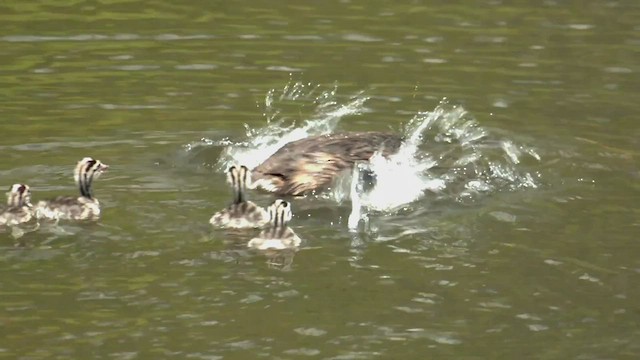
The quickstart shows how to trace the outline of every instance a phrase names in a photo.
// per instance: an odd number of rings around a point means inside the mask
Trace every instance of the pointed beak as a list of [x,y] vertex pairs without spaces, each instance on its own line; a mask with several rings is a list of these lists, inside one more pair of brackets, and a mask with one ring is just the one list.
[[102,171],[106,171],[109,167],[109,165],[102,163],[101,164],[99,170]]

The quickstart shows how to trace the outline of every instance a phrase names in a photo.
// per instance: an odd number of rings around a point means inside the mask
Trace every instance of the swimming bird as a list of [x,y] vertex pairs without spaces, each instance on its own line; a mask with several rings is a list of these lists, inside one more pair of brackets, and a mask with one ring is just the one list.
[[239,166],[233,165],[227,171],[227,182],[231,185],[233,192],[233,203],[226,208],[214,214],[210,219],[210,223],[216,227],[235,228],[253,228],[260,227],[267,223],[269,218],[267,212],[261,207],[246,199],[246,188],[248,183],[251,183],[251,173],[247,167],[243,165]]
[[263,250],[268,250],[272,249],[276,250],[297,248],[301,244],[301,240],[298,236],[287,224],[292,218],[291,206],[289,202],[279,199],[277,199],[268,209],[270,219],[268,227],[262,230],[258,236],[250,240],[247,245],[248,247]]
[[325,189],[345,170],[352,169],[356,161],[368,161],[375,152],[379,151],[384,156],[388,156],[398,151],[402,143],[402,139],[399,135],[381,132],[349,132],[315,136],[287,143],[262,163],[252,170],[254,181],[254,187],[281,195],[290,195],[299,196]]
[[7,193],[7,208],[0,212],[0,226],[13,226],[28,222],[32,219],[33,216],[31,200],[31,192],[29,186],[24,184],[13,184]]
[[66,196],[60,196],[53,199],[38,202],[35,212],[38,219],[61,220],[94,220],[99,218],[101,211],[98,199],[93,196],[92,182],[100,176],[109,166],[96,159],[89,157],[85,157],[77,163],[74,172],[74,179],[76,184],[79,188],[80,193],[80,197]]

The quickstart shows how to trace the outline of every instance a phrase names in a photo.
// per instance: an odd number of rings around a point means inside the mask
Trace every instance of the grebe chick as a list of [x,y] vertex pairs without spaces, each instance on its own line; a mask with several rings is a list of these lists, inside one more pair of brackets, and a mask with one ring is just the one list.
[[89,157],[85,157],[77,163],[74,173],[75,184],[79,187],[80,197],[64,196],[60,196],[53,199],[39,202],[36,207],[36,214],[39,219],[43,218],[53,220],[94,220],[99,218],[101,210],[98,199],[93,196],[92,182],[100,176],[109,166],[96,159]]
[[13,184],[7,193],[7,208],[0,212],[0,226],[13,226],[28,222],[32,219],[33,215],[31,200],[31,192],[29,186],[22,184]]
[[397,152],[402,143],[402,139],[399,135],[380,132],[351,132],[309,137],[288,143],[283,146],[261,164],[252,170],[253,174],[255,187],[281,195],[288,195],[301,196],[317,190],[326,189],[343,171],[352,169],[356,161],[367,161],[378,151],[387,156]]
[[268,215],[265,210],[254,203],[246,199],[246,191],[247,183],[251,183],[251,174],[248,168],[244,165],[238,166],[233,165],[227,171],[227,182],[232,186],[233,194],[233,203],[226,208],[214,214],[210,219],[210,223],[216,227],[233,228],[253,228],[260,227],[268,222]]
[[275,250],[290,249],[298,247],[301,243],[301,239],[293,231],[287,224],[292,218],[292,213],[290,203],[281,199],[277,199],[268,209],[270,220],[268,227],[264,229],[260,232],[259,236],[250,240],[247,245],[248,247],[263,250]]

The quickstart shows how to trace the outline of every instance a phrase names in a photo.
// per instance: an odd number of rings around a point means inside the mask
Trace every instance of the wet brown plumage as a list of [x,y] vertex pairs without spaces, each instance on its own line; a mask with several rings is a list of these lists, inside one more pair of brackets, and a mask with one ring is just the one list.
[[402,138],[395,134],[379,132],[351,132],[317,136],[306,138],[286,144],[261,164],[252,170],[254,182],[254,187],[282,195],[291,195],[298,196],[327,188],[343,170],[351,169],[357,161],[368,161],[376,151],[381,151],[384,157],[397,152],[402,142]]

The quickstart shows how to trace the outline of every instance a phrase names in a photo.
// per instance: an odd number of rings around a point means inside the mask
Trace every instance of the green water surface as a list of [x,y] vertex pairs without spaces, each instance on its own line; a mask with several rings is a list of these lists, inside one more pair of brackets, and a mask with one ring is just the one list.
[[[0,358],[15,359],[444,359],[636,359],[640,357],[640,165],[639,91],[640,7],[638,1],[321,1],[170,1],[166,0],[32,1],[4,0],[0,10],[0,187],[23,181],[32,187],[35,200],[75,192],[71,177],[72,166],[84,156],[93,156],[112,166],[95,185],[104,213],[97,224],[69,224],[24,235],[18,248],[8,233],[0,233]],[[193,156],[184,146],[205,139],[245,139],[245,123],[255,128],[265,126],[264,99],[271,89],[281,90],[292,81],[310,82],[331,88],[336,83],[343,100],[363,91],[370,97],[365,115],[344,117],[338,127],[343,130],[398,129],[418,111],[431,111],[444,97],[465,107],[488,132],[535,148],[541,159],[518,165],[538,176],[538,187],[492,193],[471,204],[454,201],[424,201],[418,211],[383,218],[397,229],[356,246],[346,226],[349,207],[295,200],[293,228],[309,245],[295,255],[289,271],[269,267],[264,256],[244,250],[242,235],[211,230],[207,219],[229,201],[228,190],[215,166],[220,148],[212,147]],[[282,116],[301,121],[309,111],[293,106]],[[405,216],[429,229],[416,234],[403,223]],[[265,202],[272,197],[255,194],[253,198]]]

